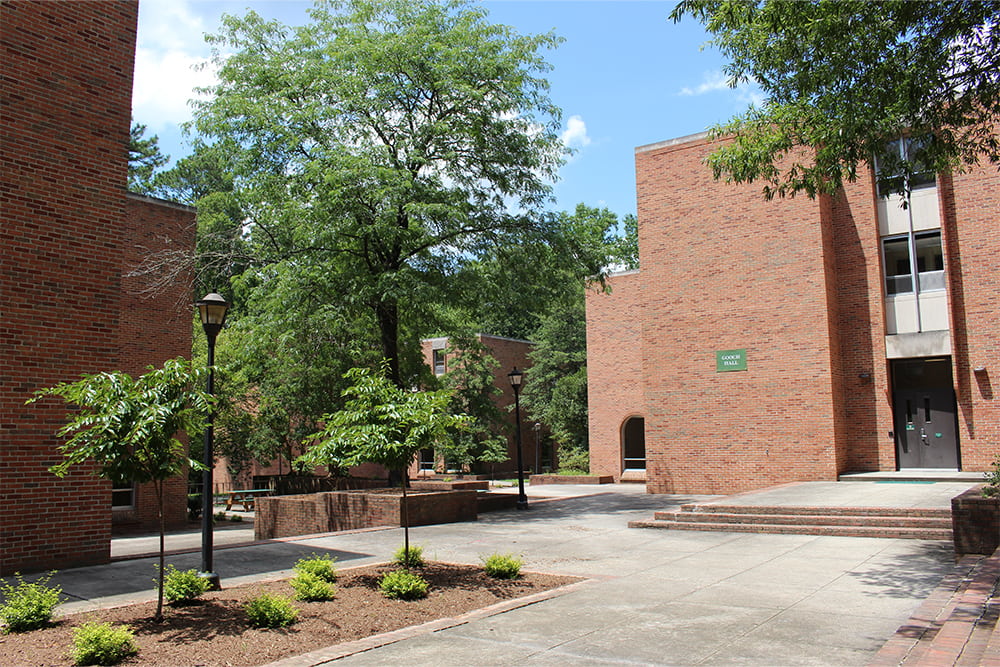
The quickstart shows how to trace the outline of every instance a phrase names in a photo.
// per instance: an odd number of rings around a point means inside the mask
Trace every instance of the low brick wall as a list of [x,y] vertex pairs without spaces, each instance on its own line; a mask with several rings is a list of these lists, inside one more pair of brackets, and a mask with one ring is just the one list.
[[968,490],[952,499],[952,519],[955,551],[957,555],[975,554],[992,555],[1000,545],[1000,497],[983,497],[981,485]]
[[614,477],[610,475],[557,475],[550,474],[546,475],[530,475],[530,484],[534,485],[547,484],[610,484],[614,482]]
[[414,489],[421,490],[443,491],[450,490],[480,490],[485,491],[489,489],[489,482],[484,480],[456,480],[448,481],[431,479],[429,480],[411,480],[410,487]]
[[[293,496],[278,496],[258,499],[256,504],[255,539],[266,539],[380,526],[401,526],[402,494],[396,489],[342,491]],[[414,526],[473,520],[477,519],[477,491],[466,490],[437,492],[414,490],[408,493],[407,504],[409,525]]]

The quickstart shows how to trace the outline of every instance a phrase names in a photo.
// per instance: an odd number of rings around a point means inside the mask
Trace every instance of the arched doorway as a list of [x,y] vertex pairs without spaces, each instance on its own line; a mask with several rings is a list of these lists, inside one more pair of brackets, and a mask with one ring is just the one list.
[[644,417],[630,417],[624,423],[621,431],[622,445],[623,471],[645,471],[646,465],[644,422]]

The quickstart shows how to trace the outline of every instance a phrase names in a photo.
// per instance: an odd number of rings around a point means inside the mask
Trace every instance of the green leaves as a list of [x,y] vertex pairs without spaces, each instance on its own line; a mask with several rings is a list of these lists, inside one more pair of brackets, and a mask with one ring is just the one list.
[[762,182],[766,197],[833,192],[843,181],[855,179],[859,167],[881,154],[886,142],[905,132],[915,135],[934,134],[937,139],[901,168],[911,174],[919,163],[940,171],[984,161],[1000,163],[1000,148],[995,129],[1000,117],[1000,32],[996,28],[1000,13],[1000,3],[951,0],[933,2],[830,0],[799,2],[784,0],[684,0],[670,14],[675,21],[688,14],[701,21],[714,36],[713,42],[730,59],[725,71],[735,83],[756,81],[767,95],[766,101],[712,130],[717,137],[731,137],[708,160],[717,177],[737,182]]
[[135,379],[122,372],[107,372],[85,376],[76,382],[60,384],[52,388],[38,391],[29,404],[50,395],[59,397],[79,409],[68,416],[68,423],[57,432],[67,441],[60,448],[65,458],[50,469],[55,475],[64,476],[70,467],[92,459],[99,465],[99,474],[112,480],[143,483],[163,479],[182,473],[186,464],[200,469],[200,464],[187,458],[184,444],[176,438],[180,432],[197,432],[202,429],[213,399],[198,387],[204,376],[204,369],[196,369],[185,359],[171,359],[161,369],[153,369]]
[[344,391],[345,407],[341,410],[323,417],[324,427],[311,438],[312,444],[300,459],[310,465],[352,466],[367,462],[380,464],[392,470],[405,469],[420,449],[433,447],[451,429],[460,428],[469,422],[468,416],[451,414],[448,409],[449,393],[445,391],[424,392],[403,390],[387,378],[387,364],[378,371],[362,368],[351,369],[344,377],[352,384]]

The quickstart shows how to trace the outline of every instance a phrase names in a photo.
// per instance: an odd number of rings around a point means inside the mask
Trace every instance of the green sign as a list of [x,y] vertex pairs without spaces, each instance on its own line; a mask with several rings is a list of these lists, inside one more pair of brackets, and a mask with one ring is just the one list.
[[716,368],[717,372],[737,371],[747,371],[746,349],[736,349],[734,350],[728,350],[716,351]]

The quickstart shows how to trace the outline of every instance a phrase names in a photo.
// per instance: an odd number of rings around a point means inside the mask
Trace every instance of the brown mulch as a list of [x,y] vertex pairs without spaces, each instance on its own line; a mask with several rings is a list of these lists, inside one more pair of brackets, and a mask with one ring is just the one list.
[[129,625],[135,632],[140,654],[119,664],[130,666],[164,665],[215,666],[223,667],[260,665],[333,645],[476,610],[504,600],[521,597],[580,581],[574,577],[525,573],[515,580],[497,580],[485,575],[480,567],[430,562],[418,571],[431,584],[427,599],[412,601],[387,600],[378,589],[379,575],[394,568],[390,565],[372,566],[341,571],[336,584],[336,598],[328,602],[294,602],[300,611],[297,623],[281,630],[262,630],[249,627],[242,603],[262,593],[294,595],[287,580],[257,583],[205,594],[196,604],[178,607],[164,606],[164,622],[154,623],[155,603],[144,603],[62,617],[48,628],[27,633],[0,635],[0,663],[3,667],[73,665],[69,655],[73,628],[88,620]]

